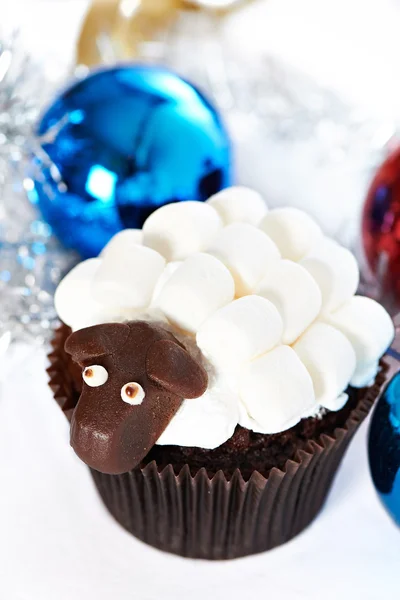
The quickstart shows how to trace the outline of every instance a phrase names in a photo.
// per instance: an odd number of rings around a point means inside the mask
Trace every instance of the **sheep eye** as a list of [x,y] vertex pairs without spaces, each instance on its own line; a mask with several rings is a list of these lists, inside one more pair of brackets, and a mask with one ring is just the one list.
[[83,379],[88,386],[93,387],[97,387],[105,384],[108,379],[108,372],[103,366],[99,365],[93,365],[85,368],[82,374]]
[[145,393],[142,387],[138,383],[134,382],[129,382],[122,387],[121,392],[121,397],[123,401],[129,404],[134,405],[140,405],[145,397]]

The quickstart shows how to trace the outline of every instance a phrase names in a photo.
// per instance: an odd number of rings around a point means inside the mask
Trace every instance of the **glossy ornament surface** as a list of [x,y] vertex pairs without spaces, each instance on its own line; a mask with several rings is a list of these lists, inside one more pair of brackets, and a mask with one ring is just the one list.
[[386,508],[398,525],[400,525],[400,373],[397,373],[386,388],[376,407],[371,421],[369,439],[369,455],[370,467],[373,480],[380,497]]
[[45,114],[38,128],[38,151],[34,160],[35,184],[30,198],[38,204],[43,216],[65,246],[76,249],[83,257],[96,256],[112,236],[121,229],[140,227],[151,212],[165,203],[190,199],[203,200],[231,183],[230,170],[231,166],[229,140],[218,114],[210,103],[196,88],[167,69],[149,66],[133,65],[99,71],[78,82],[61,94]]
[[390,304],[398,305],[400,301],[400,147],[396,147],[389,155],[377,171],[371,184],[363,210],[362,231],[363,247],[368,264],[374,275],[381,290],[381,297],[386,296]]
[[378,494],[385,507],[396,523],[400,526],[400,314],[397,314],[394,318],[396,334],[393,344],[385,356],[385,362],[388,368],[387,378],[389,382],[378,400],[371,418],[368,441],[368,452],[371,475]]

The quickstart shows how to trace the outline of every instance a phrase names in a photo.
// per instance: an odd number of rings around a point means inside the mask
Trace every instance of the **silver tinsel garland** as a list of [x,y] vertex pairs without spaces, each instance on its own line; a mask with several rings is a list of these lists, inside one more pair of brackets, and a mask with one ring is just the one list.
[[61,276],[73,259],[58,243],[52,235],[49,226],[41,220],[34,206],[27,200],[26,187],[32,184],[26,176],[31,152],[34,126],[44,102],[49,98],[54,86],[46,80],[39,66],[32,63],[26,54],[19,46],[18,35],[6,40],[0,40],[0,340],[21,340],[41,343],[50,337],[56,318],[53,302],[54,290]]

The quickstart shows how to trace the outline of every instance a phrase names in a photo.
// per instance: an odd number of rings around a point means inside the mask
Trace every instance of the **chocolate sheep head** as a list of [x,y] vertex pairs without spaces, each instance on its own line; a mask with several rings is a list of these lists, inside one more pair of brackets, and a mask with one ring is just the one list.
[[129,471],[137,465],[154,445],[177,411],[183,400],[201,396],[206,390],[208,381],[206,372],[171,334],[160,326],[140,321],[126,323],[103,324],[80,330],[70,335],[64,348],[83,369],[83,390],[72,417],[71,428],[71,444],[78,456],[91,467],[105,473],[121,473]]

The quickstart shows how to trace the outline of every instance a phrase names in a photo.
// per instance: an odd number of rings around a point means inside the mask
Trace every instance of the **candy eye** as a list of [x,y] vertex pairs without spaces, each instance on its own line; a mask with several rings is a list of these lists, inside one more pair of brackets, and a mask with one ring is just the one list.
[[85,368],[82,374],[83,379],[88,386],[93,387],[97,387],[105,384],[108,379],[108,372],[103,366],[99,365],[93,365]]
[[138,383],[134,382],[129,382],[122,387],[121,392],[121,397],[123,401],[129,404],[133,405],[137,405],[141,404],[145,396],[145,393],[143,389]]

